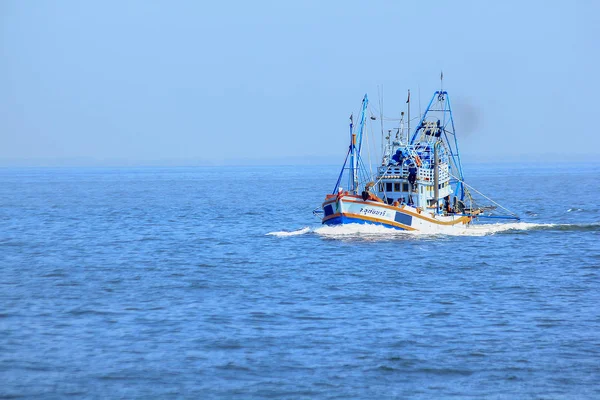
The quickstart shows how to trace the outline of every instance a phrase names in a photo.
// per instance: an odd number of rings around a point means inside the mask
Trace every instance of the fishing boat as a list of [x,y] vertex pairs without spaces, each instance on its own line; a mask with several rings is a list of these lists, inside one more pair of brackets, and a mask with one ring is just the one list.
[[[359,120],[355,127],[352,114],[350,120],[350,142],[342,169],[332,192],[326,195],[321,207],[315,211],[325,225],[356,224],[372,224],[400,230],[442,233],[467,227],[475,221],[488,218],[520,219],[517,215],[497,203],[465,182],[452,111],[448,92],[442,88],[434,93],[424,113],[419,117],[416,127],[411,132],[410,123],[410,90],[408,94],[408,114],[406,122],[402,112],[396,127],[385,132],[382,113],[378,116],[369,111],[369,102],[366,94],[363,99]],[[381,160],[374,173],[363,157],[363,139],[366,135],[367,119],[373,120],[382,119]],[[490,200],[490,205],[480,206],[480,199]]]

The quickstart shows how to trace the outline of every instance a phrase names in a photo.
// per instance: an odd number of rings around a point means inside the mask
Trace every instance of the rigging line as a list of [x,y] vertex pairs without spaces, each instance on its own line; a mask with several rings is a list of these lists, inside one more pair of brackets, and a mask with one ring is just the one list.
[[392,165],[390,164],[383,173],[377,181],[375,181],[374,186],[378,184],[384,177],[385,175],[388,171]]
[[371,129],[370,130],[366,130],[365,135],[367,146],[367,153],[369,164],[369,172],[371,176],[372,174],[371,154],[371,148],[369,140],[369,135],[372,130],[372,120],[370,120],[369,124],[371,125]]
[[473,187],[469,185],[465,182],[459,178],[450,173],[449,173],[451,176],[458,180],[467,187],[474,191],[476,193],[482,196],[504,210],[513,216],[518,218],[518,214],[515,213],[510,210],[509,210],[490,198],[483,194]]
[[371,105],[371,103],[370,102],[367,106],[367,110],[369,111],[370,117],[377,117],[375,116],[378,114],[374,113],[379,111]]
[[364,162],[362,159],[362,157],[359,157],[359,161],[362,166],[361,172],[362,170],[362,174],[361,179],[363,180],[359,183],[362,184],[359,186],[364,186],[369,182],[372,180],[372,175],[368,175],[365,167]]
[[420,119],[422,114],[421,111],[421,95],[420,86],[418,83],[418,95],[419,111],[419,117]]
[[383,84],[381,87],[380,110],[380,118],[381,132],[382,138],[384,135],[384,122],[383,117],[384,119],[383,108],[384,104],[383,93],[384,93],[383,88]]
[[[369,103],[368,108],[367,108],[370,114],[370,116],[374,117],[378,119],[383,119],[383,121],[400,121],[401,119],[402,118],[398,118],[386,116],[381,113],[380,109],[372,105],[372,103]],[[378,115],[383,115],[383,117],[379,117]]]
[[[384,121],[399,121],[402,119],[400,118],[390,117],[383,115],[383,118],[378,117],[376,113],[380,113],[378,108],[373,107],[372,109],[370,105],[369,104],[368,108],[370,115],[378,119],[382,119]],[[415,119],[417,118],[416,116]]]
[[340,173],[334,189],[331,194],[335,194],[338,188],[343,176],[344,171],[347,169],[346,166],[347,161],[350,153],[350,151],[348,151],[346,155],[344,163],[342,169]]

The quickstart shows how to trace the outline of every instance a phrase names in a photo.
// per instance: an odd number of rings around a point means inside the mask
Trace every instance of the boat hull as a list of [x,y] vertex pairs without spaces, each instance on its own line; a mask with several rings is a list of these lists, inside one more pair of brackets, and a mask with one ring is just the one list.
[[453,231],[458,227],[463,227],[471,222],[471,216],[453,214],[445,216],[438,215],[409,206],[394,206],[371,200],[364,200],[360,197],[352,195],[343,195],[343,196],[326,199],[322,206],[324,213],[322,223],[326,225],[361,224],[371,224],[400,230],[429,232],[433,233]]
[[323,224],[328,225],[332,225],[355,224],[367,224],[383,226],[392,228],[400,230],[406,230],[406,229],[388,224],[384,222],[375,221],[371,221],[360,218],[352,217],[345,215],[339,215],[341,216],[336,216],[323,222]]

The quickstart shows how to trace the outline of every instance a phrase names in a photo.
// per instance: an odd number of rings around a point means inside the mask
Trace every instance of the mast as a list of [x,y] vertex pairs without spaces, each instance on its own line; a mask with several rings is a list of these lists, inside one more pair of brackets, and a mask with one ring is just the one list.
[[435,205],[435,209],[436,215],[439,211],[439,156],[438,152],[439,142],[438,140],[434,145],[434,191]]
[[[350,174],[353,178],[354,176],[354,168],[355,164],[354,161],[355,156],[354,145],[354,139],[355,135],[352,133],[353,129],[353,114],[351,114],[350,119],[349,129],[350,133],[350,145],[349,149],[350,159]],[[353,190],[353,186],[349,189]]]
[[[341,170],[335,187],[333,193],[335,195],[340,188],[340,183],[347,171],[348,185],[349,191],[350,191],[356,194],[358,189],[360,165],[364,165],[361,160],[360,155],[363,134],[365,130],[366,118],[366,114],[368,101],[366,93],[363,100],[359,126],[356,132],[353,119],[353,114],[350,115],[349,129],[350,137],[350,144]],[[367,173],[364,170],[363,175]]]
[[366,114],[368,102],[367,94],[366,93],[363,99],[360,119],[359,124],[359,131],[356,139],[358,143],[358,154],[360,155],[361,148],[362,144],[362,138],[364,130],[366,118]]
[[358,158],[359,152],[356,151],[356,134],[352,134],[352,139],[353,155],[352,162],[353,160],[352,171],[352,193],[356,193],[358,185]]
[[362,144],[362,138],[365,126],[366,112],[368,103],[368,99],[366,93],[363,99],[361,112],[359,124],[358,129],[358,133],[352,133],[352,127],[351,130],[351,142],[350,146],[351,152],[351,165],[352,187],[352,192],[357,193],[359,180],[358,173],[359,165],[359,161]]

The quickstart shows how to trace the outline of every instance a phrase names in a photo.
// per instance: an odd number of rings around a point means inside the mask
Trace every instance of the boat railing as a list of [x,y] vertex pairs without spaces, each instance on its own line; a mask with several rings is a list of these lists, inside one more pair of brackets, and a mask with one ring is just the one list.
[[[384,178],[396,178],[394,179],[403,178],[407,178],[409,174],[409,168],[407,165],[401,166],[396,166],[393,165],[385,167],[381,167],[379,173],[379,177]],[[434,177],[434,168],[418,168],[417,175],[417,180],[424,181],[433,181]],[[440,165],[439,178],[441,182],[445,181],[449,179],[449,173],[447,165]]]
[[[434,168],[419,168],[417,175],[417,180],[428,181],[434,181]],[[440,183],[449,179],[449,174],[447,166],[440,166],[439,173],[439,177]]]
[[404,166],[394,165],[389,165],[391,166],[384,167],[380,167],[379,172],[379,176],[384,177],[404,177],[408,176],[408,167]]

